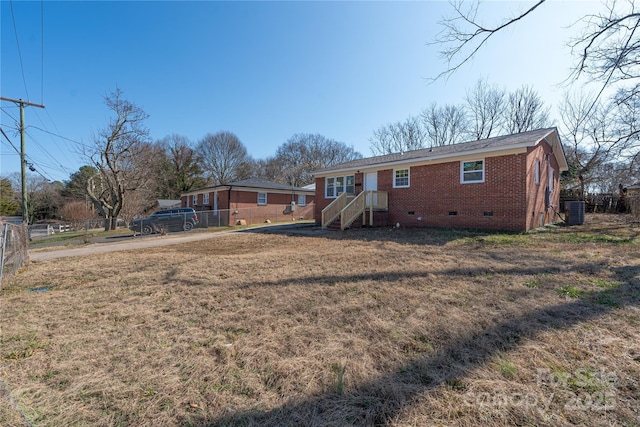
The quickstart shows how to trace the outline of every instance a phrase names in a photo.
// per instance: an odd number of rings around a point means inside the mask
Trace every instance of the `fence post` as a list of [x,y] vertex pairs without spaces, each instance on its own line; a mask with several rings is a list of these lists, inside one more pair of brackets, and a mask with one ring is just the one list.
[[4,224],[3,230],[2,233],[2,245],[0,263],[0,280],[2,279],[5,260],[6,243],[9,224]]

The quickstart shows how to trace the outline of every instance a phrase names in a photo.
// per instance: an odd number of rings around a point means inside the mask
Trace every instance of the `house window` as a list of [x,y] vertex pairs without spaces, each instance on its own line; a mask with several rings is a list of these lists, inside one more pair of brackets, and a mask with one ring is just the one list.
[[325,183],[325,198],[333,198],[337,197],[341,193],[345,192],[348,194],[355,194],[355,175],[347,175],[349,176],[331,177],[326,178]]
[[540,184],[540,161],[541,160],[537,159],[535,161],[535,171],[534,180],[535,184]]
[[350,175],[345,177],[345,189],[344,191],[348,194],[354,194],[355,192],[355,177],[354,175]]
[[306,195],[298,195],[298,205],[301,206],[306,206]]
[[548,182],[549,192],[553,192],[554,188],[554,169],[550,166],[549,165],[548,172],[548,178],[549,184]]
[[209,193],[205,193],[203,196],[203,205],[209,205]]
[[258,193],[258,205],[266,205],[267,203],[267,193]]
[[461,183],[479,183],[484,182],[484,160],[473,161],[461,162]]
[[404,188],[409,187],[409,169],[396,169],[398,170],[394,170],[394,180],[393,187],[396,188]]
[[198,197],[195,193],[192,197],[192,206],[197,206],[197,199]]

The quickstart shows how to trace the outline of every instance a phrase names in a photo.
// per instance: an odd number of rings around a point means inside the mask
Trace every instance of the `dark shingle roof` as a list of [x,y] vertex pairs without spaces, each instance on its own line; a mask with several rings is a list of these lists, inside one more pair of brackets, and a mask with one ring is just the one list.
[[286,185],[277,183],[263,179],[259,178],[250,178],[248,179],[242,180],[221,185],[227,187],[227,186],[236,188],[239,187],[257,188],[266,189],[279,190],[292,191],[290,190],[299,191],[310,191],[303,188],[297,187],[293,187],[290,185]]
[[556,128],[545,128],[521,133],[462,143],[391,154],[360,159],[335,165],[331,167],[316,171],[318,173],[347,169],[354,169],[407,161],[434,158],[440,158],[458,155],[470,152],[492,151],[509,148],[513,146],[534,145],[552,133],[557,132]]

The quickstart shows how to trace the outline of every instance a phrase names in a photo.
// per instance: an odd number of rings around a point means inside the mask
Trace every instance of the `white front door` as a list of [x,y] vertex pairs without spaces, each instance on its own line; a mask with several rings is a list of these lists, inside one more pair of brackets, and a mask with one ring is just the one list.
[[[370,173],[365,173],[364,180],[364,190],[367,191],[371,190],[377,191],[377,172]],[[369,196],[367,196],[366,203],[367,206],[371,206],[371,201],[369,200]],[[377,195],[374,195],[373,205],[377,204]]]

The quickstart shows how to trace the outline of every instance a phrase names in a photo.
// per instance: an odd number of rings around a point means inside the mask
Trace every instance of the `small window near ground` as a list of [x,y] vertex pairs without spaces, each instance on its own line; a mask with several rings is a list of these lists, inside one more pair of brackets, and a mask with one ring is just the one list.
[[479,160],[475,161],[461,162],[461,183],[480,183],[484,182],[484,160]]
[[404,188],[409,187],[410,182],[409,179],[409,169],[396,169],[398,170],[394,170],[394,182],[393,187],[396,188]]
[[306,204],[306,195],[298,195],[298,205],[301,206],[305,206]]
[[267,203],[267,193],[258,193],[258,205],[266,205]]

